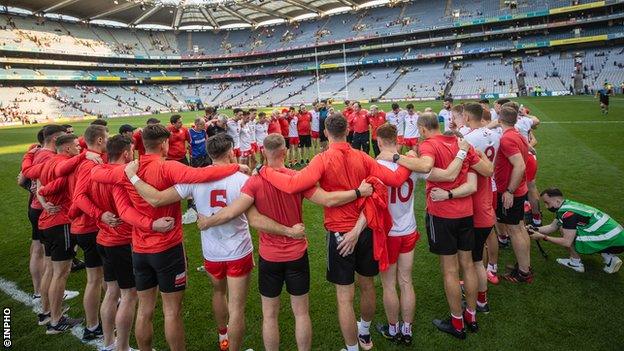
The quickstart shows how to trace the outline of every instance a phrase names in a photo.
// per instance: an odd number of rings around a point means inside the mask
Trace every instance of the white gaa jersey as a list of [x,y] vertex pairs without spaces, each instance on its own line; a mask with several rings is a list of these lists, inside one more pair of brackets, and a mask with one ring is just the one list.
[[241,151],[247,151],[251,150],[252,146],[251,147],[253,140],[252,135],[255,137],[255,134],[252,134],[251,129],[251,127],[248,122],[240,128],[240,146],[239,146]]
[[250,120],[247,125],[249,126],[250,136],[252,143],[256,143],[256,134],[255,129],[256,131],[256,125],[257,125],[255,120]]
[[404,134],[404,118],[405,114],[406,114],[404,110],[399,110],[398,114],[393,111],[386,113],[386,121],[391,124],[397,127],[397,135],[399,136],[403,136]]
[[417,113],[415,113],[412,115],[408,114],[410,113],[405,113],[404,118],[405,129],[404,130],[404,138],[408,139],[419,138],[420,136],[418,129],[417,122],[417,121],[419,117]]
[[498,115],[494,108],[490,108],[491,120],[494,121],[494,120],[498,120]]
[[258,144],[258,146],[262,146],[264,140],[267,136],[268,134],[268,123],[266,122],[264,123],[256,123],[255,132],[255,137],[256,141]]
[[289,138],[293,137],[295,138],[299,137],[298,132],[297,126],[298,122],[298,118],[296,117],[292,117],[289,122],[289,135],[288,133]]
[[[500,141],[502,134],[494,130],[491,130],[485,127],[475,129],[464,135],[464,139],[469,143],[477,150],[483,152],[490,161],[493,163],[500,145]],[[496,192],[496,188],[493,176],[492,178],[492,190]]]
[[[201,231],[201,238],[203,255],[206,260],[214,262],[232,261],[245,257],[253,251],[253,246],[246,216],[243,214],[226,223]],[[211,216],[237,199],[240,195],[240,190],[249,177],[239,172],[214,182],[193,184],[176,184],[175,189],[182,198],[193,197],[199,213],[206,216]]]
[[226,124],[227,130],[227,134],[234,139],[234,149],[236,149],[240,147],[240,126],[238,122],[232,119],[229,119]]
[[450,130],[450,128],[452,120],[452,114],[450,110],[442,109],[439,113],[438,115],[443,117],[444,125],[444,130],[445,132]]
[[467,126],[462,126],[458,128],[458,132],[464,136],[466,136],[469,132],[470,134],[471,129]]
[[517,122],[515,125],[515,127],[519,132],[522,136],[524,136],[527,141],[529,140],[529,133],[533,125],[533,121],[531,118],[524,116],[518,116]]
[[[393,226],[389,233],[389,236],[402,236],[409,235],[417,231],[417,227],[414,210],[414,192],[417,179],[427,179],[425,174],[412,172],[407,181],[403,183],[401,187],[397,188],[388,187],[388,197],[389,195],[388,208],[393,220]],[[378,163],[394,171],[399,167],[396,163],[382,160],[377,160]]]
[[311,131],[318,132],[320,131],[320,119],[319,112],[317,111],[311,110],[310,113],[312,117],[311,118]]

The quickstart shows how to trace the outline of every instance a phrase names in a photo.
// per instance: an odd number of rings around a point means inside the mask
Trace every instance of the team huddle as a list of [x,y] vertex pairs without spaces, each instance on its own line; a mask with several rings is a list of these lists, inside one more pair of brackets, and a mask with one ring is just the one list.
[[[491,109],[487,100],[453,106],[453,99],[445,99],[440,114],[392,104],[392,111],[384,112],[374,105],[366,112],[358,102],[348,102],[340,113],[326,101],[315,103],[310,111],[303,106],[266,113],[235,108],[233,117],[218,115],[212,107],[187,130],[180,115],[173,115],[167,128],[153,117],[140,129],[124,124],[117,135],[110,136],[104,120],[94,120],[80,138],[59,125],[48,125],[39,130],[38,141],[23,157],[20,183],[30,190],[29,209],[33,246],[42,252],[38,257],[31,248],[31,272],[34,294],[41,306],[37,321],[50,334],[62,333],[83,322],[65,315],[64,292],[77,245],[84,252],[87,280],[84,292],[84,340],[103,338],[104,350],[129,350],[132,327],[139,350],[152,350],[154,332],[152,322],[160,291],[164,320],[164,333],[170,350],[185,350],[182,301],[187,284],[187,267],[182,224],[196,222],[201,232],[203,267],[212,285],[212,315],[218,327],[215,346],[222,350],[244,350],[245,311],[252,271],[257,265],[262,308],[262,339],[265,350],[280,350],[280,297],[284,285],[290,297],[297,349],[312,349],[312,324],[309,311],[310,269],[306,228],[303,223],[303,199],[323,207],[327,246],[326,280],[335,286],[338,321],[346,351],[373,349],[373,331],[397,345],[412,345],[416,299],[412,279],[414,249],[422,234],[426,234],[430,252],[439,256],[450,315],[432,321],[439,330],[462,340],[479,330],[476,313],[489,314],[488,284],[499,284],[499,276],[512,283],[531,283],[535,277],[531,268],[530,239],[546,241],[568,248],[571,257],[556,261],[579,272],[585,271],[579,254],[602,254],[607,274],[617,272],[623,262],[615,255],[624,252],[624,233],[621,225],[598,209],[565,199],[560,189],[550,188],[539,193],[535,183],[537,168],[535,129],[540,120],[519,104],[501,98]],[[424,231],[417,226],[413,197],[418,181],[425,182],[426,213]],[[517,262],[504,273],[498,273],[498,247],[510,241]],[[372,325],[377,303],[374,276],[381,275],[386,322]],[[550,225],[541,225],[540,197],[556,218]],[[259,237],[255,260],[250,227],[257,229]],[[359,293],[359,319],[354,308],[356,289]],[[188,211],[182,215],[181,201],[188,200]],[[560,230],[562,237],[548,236]]]

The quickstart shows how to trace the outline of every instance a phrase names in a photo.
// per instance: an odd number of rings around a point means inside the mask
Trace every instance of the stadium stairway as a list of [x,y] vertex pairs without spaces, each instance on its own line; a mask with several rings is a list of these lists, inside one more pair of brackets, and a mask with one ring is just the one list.
[[[151,96],[150,95],[141,93],[141,91],[139,91],[139,94],[145,98],[155,102],[156,103],[166,108],[170,108],[166,104],[161,101],[155,99]],[[121,88],[128,92],[133,93],[133,90],[126,86],[122,86]]]
[[[225,100],[220,103],[224,105],[231,101],[235,99],[239,96],[243,94],[247,91],[253,86],[255,85],[254,83],[254,85],[250,85],[241,90],[237,93],[232,96],[228,99]],[[216,101],[216,96],[215,99]],[[217,96],[218,98],[218,95]]]
[[407,70],[402,67],[397,67],[397,68],[393,73],[397,73],[397,70],[401,70],[401,72],[388,87],[388,88],[383,91],[378,97],[378,99],[383,99],[387,93],[391,91],[402,78],[404,77]]
[[[310,79],[308,83],[296,92],[295,95],[300,94],[316,83],[316,80],[314,79]],[[279,105],[291,98],[293,96],[289,96],[283,99],[282,99],[275,104],[278,105]]]

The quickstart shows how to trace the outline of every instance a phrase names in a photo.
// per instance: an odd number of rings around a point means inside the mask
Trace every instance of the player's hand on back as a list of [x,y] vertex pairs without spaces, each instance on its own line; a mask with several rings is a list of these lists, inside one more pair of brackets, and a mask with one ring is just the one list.
[[46,202],[41,206],[50,214],[54,214],[59,212],[60,210],[60,206],[57,206],[50,202]]
[[85,158],[88,160],[90,160],[98,164],[100,164],[104,163],[103,160],[100,155],[94,152],[88,151],[85,154]]
[[116,215],[108,211],[107,211],[102,214],[101,219],[102,221],[111,227],[115,227],[121,224],[122,222],[118,217],[117,219]]
[[358,188],[359,191],[362,197],[367,197],[372,195],[373,191],[373,186],[370,184],[365,181],[367,180],[363,180]]
[[448,191],[435,187],[437,188],[432,188],[429,195],[432,200],[436,202],[439,201],[443,201],[448,199]]
[[207,225],[207,221],[208,217],[200,213],[198,213],[197,226],[199,230],[204,230],[209,228],[210,226]]
[[157,232],[161,232],[163,233],[169,231],[174,228],[175,222],[174,218],[170,217],[161,217],[153,222],[152,227],[153,230]]
[[289,233],[288,237],[295,239],[302,239],[306,236],[305,231],[305,227],[303,223],[298,223],[289,228],[288,233]]
[[458,141],[458,145],[461,150],[468,151],[470,147],[470,144],[463,138],[459,138]]
[[124,170],[126,175],[128,178],[129,179],[136,175],[137,172],[139,168],[139,165],[138,160],[133,160],[126,165]]

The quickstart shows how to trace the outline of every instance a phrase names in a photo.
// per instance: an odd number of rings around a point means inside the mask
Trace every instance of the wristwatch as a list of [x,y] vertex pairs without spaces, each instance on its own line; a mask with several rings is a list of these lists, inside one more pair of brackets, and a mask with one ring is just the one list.
[[452,191],[449,190],[447,191],[448,195],[448,199],[452,199],[453,198],[453,194]]
[[361,197],[361,193],[359,189],[355,189],[356,198],[360,198]]
[[400,158],[400,154],[396,153],[397,154],[394,154],[392,159],[394,163],[397,163]]
[[505,191],[513,195],[514,193],[512,190],[508,189]]

